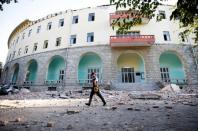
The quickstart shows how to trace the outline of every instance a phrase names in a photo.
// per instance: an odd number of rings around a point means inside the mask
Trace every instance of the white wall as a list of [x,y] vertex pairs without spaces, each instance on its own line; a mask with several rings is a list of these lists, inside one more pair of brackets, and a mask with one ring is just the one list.
[[[100,6],[102,7],[88,8],[82,9],[74,11],[70,10],[56,16],[46,19],[31,26],[17,34],[11,39],[11,44],[15,40],[15,45],[9,44],[11,45],[9,50],[8,55],[13,54],[13,51],[16,51],[15,57],[14,59],[24,56],[34,54],[32,53],[37,53],[69,47],[70,48],[80,46],[90,46],[100,44],[109,44],[109,37],[116,34],[116,31],[111,29],[110,22],[110,18],[109,13],[112,13],[116,11],[115,6]],[[176,44],[181,43],[178,36],[179,32],[179,26],[178,22],[175,22],[168,20],[174,7],[170,6],[160,6],[156,12],[156,15],[160,9],[166,11],[166,18],[159,22],[156,22],[156,18],[151,19],[148,24],[144,24],[130,28],[132,29],[130,30],[139,31],[141,35],[155,35],[156,43],[160,44],[165,43],[172,43]],[[94,42],[87,43],[87,33],[94,32]],[[169,31],[171,39],[171,41],[164,41],[163,35],[163,31]],[[77,35],[77,43],[73,45],[70,45],[70,35]],[[88,21],[88,17],[89,13],[95,13],[95,21]],[[61,46],[57,47],[55,46],[56,42],[56,38],[62,37]],[[72,24],[73,15],[75,16],[78,15],[79,19],[77,24]],[[64,26],[59,28],[59,19],[61,19],[64,18]],[[48,40],[48,49],[43,49],[44,40]],[[47,30],[47,24],[52,21],[52,26],[51,30]],[[37,51],[33,52],[34,43],[38,43]],[[36,34],[37,28],[37,27],[41,25],[41,29],[40,33]],[[28,46],[28,53],[24,55],[25,46]],[[20,57],[18,55],[18,51],[20,47],[22,49]],[[32,31],[30,38],[28,35],[30,28]],[[20,37],[19,41],[16,45],[16,40],[19,35]],[[22,40],[23,31],[25,34],[25,39]]]

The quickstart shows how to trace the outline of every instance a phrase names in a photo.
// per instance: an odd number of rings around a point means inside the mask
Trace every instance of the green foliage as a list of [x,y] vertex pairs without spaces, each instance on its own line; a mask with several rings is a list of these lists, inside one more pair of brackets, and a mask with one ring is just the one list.
[[[112,28],[115,29],[115,26],[118,26],[117,32],[125,32],[135,25],[139,24],[143,21],[141,21],[141,17],[145,17],[150,19],[154,17],[155,15],[154,13],[156,9],[160,3],[156,0],[110,0],[110,4],[115,5],[117,10],[123,8],[125,8],[126,9],[129,16],[127,16],[127,18],[122,19],[118,18],[118,19],[113,21],[112,24]],[[186,35],[190,33],[194,33],[196,35],[195,40],[195,42],[198,42],[198,6],[197,0],[178,0],[176,9],[173,11],[171,17],[170,15],[170,19],[179,20],[181,24],[181,27],[184,27],[184,31],[180,34],[185,35]],[[134,11],[138,11],[139,17],[134,17],[133,19],[129,20],[129,18]],[[161,21],[163,18],[162,16],[158,15],[157,17],[157,21]]]
[[3,4],[10,4],[10,2],[14,1],[16,3],[19,1],[15,0],[0,0],[0,11],[3,11]]
[[173,11],[170,17],[171,21],[172,19],[177,20],[179,20],[181,24],[181,27],[184,27],[185,30],[181,33],[185,35],[185,34],[194,33],[196,35],[195,40],[197,43],[198,41],[198,8],[197,4],[198,6],[197,0],[178,0],[177,4],[177,8]]
[[[116,9],[118,10],[120,8],[126,8],[126,9],[125,15],[127,15],[127,17],[123,19],[118,18],[112,22],[112,27],[114,30],[115,26],[118,26],[117,32],[120,33],[124,33],[128,31],[132,26],[137,25],[142,23],[142,19],[140,18],[146,18],[150,19],[154,17],[155,15],[154,13],[159,4],[159,2],[157,1],[153,1],[149,0],[146,2],[139,0],[110,0],[110,4],[112,5],[116,5]],[[133,19],[130,19],[131,18]]]

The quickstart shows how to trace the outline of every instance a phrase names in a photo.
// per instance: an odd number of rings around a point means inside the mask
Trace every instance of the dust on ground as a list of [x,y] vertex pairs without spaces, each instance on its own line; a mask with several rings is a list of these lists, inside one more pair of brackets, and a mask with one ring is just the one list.
[[170,131],[198,131],[198,99],[197,94],[191,94],[166,91],[123,91],[101,90],[102,94],[107,102],[107,106],[102,106],[103,104],[97,96],[94,96],[90,107],[84,104],[88,101],[90,90],[84,90],[68,91],[60,92],[55,91],[35,92],[29,92],[28,90],[24,90],[17,94],[4,96],[0,96],[0,131],[51,131],[59,131],[63,130],[80,131],[86,130],[87,131],[153,131],[165,130]]

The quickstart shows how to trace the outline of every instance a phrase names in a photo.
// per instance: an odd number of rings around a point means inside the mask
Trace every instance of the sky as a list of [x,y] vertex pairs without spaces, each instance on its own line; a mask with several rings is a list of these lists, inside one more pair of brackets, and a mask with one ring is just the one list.
[[[8,4],[3,5],[3,11],[0,11],[0,62],[3,62],[4,65],[7,56],[8,50],[7,43],[9,36],[16,26],[26,19],[32,20],[33,21],[43,17],[49,14],[50,14],[70,9],[78,9],[88,7],[95,7],[101,5],[109,4],[109,0],[18,0],[18,3],[11,2],[13,3],[6,5]],[[168,0],[164,0],[167,2],[168,1],[169,4],[174,4],[176,0]]]

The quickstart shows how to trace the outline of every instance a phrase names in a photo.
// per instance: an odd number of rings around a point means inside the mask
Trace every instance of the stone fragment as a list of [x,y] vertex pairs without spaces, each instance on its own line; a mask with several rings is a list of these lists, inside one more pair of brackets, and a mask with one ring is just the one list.
[[67,114],[69,115],[79,113],[81,111],[77,110],[67,110]]
[[69,130],[71,130],[73,128],[72,125],[69,124],[66,129]]
[[165,106],[166,109],[172,109],[174,107],[170,106]]
[[48,122],[47,125],[47,127],[53,127],[54,126],[54,122]]
[[110,108],[113,110],[116,110],[118,108],[114,106]]
[[153,106],[153,108],[159,108],[159,106]]
[[15,122],[20,122],[21,120],[21,118],[19,117],[15,119]]
[[136,111],[142,111],[138,108],[133,109]]
[[8,121],[0,121],[0,126],[6,126],[8,123]]
[[134,110],[132,109],[134,108],[131,107],[127,108],[127,110]]

